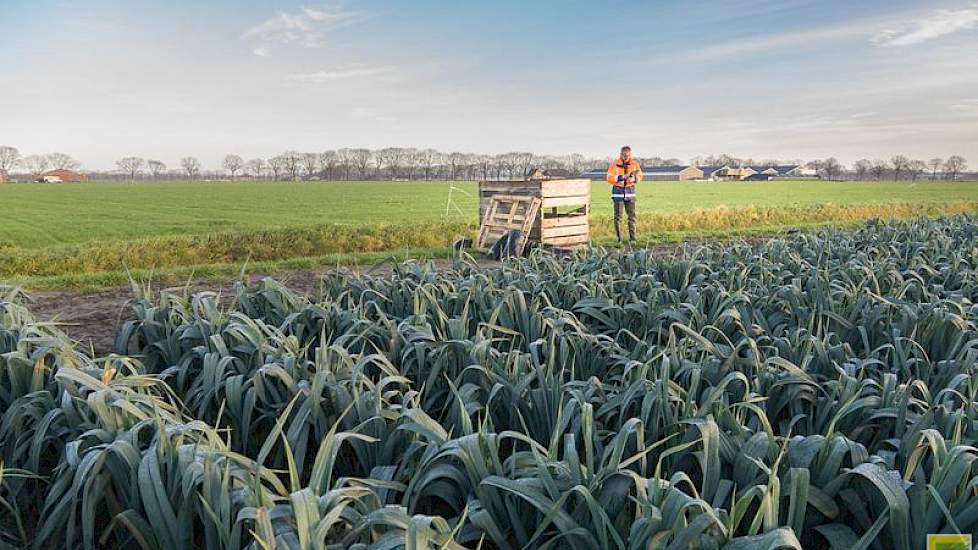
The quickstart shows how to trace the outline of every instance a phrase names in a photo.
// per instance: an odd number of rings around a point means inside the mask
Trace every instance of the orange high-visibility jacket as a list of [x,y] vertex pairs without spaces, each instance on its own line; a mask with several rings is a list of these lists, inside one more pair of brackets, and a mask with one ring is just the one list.
[[610,164],[607,174],[607,182],[612,185],[612,197],[620,199],[623,198],[634,198],[635,194],[635,183],[625,182],[629,175],[634,175],[636,182],[641,181],[643,176],[639,162],[634,159],[632,159],[625,163],[618,157]]

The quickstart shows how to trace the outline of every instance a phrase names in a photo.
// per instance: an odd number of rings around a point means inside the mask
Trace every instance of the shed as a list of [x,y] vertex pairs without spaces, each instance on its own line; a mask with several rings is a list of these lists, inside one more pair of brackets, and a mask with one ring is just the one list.
[[62,182],[81,182],[88,181],[88,177],[75,171],[63,169],[58,169],[42,173],[35,181],[40,182],[55,183]]
[[497,196],[501,199],[510,196],[537,197],[540,201],[539,213],[532,222],[528,237],[530,242],[558,248],[575,248],[588,245],[590,241],[589,219],[590,211],[590,179],[542,179],[522,181],[480,181],[479,186],[479,195],[480,199],[479,214],[482,225],[487,224],[487,215],[492,207],[493,197]]

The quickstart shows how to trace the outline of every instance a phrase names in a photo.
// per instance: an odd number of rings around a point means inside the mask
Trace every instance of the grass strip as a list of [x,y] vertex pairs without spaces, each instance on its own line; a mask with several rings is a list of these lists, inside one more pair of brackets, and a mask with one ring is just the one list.
[[[451,256],[451,242],[460,237],[473,237],[477,229],[474,223],[424,223],[414,224],[380,224],[372,226],[322,226],[254,232],[221,232],[199,235],[101,242],[38,249],[0,248],[0,280],[33,289],[69,287],[76,288],[97,288],[125,283],[131,274],[136,279],[155,278],[166,281],[189,277],[214,278],[237,275],[245,265],[249,272],[270,273],[335,265],[371,264],[391,258],[434,258]],[[790,229],[806,229],[825,225],[848,226],[871,218],[904,219],[978,212],[978,201],[958,201],[946,203],[895,203],[864,205],[843,205],[827,204],[810,207],[778,208],[723,208],[701,209],[683,213],[649,213],[638,215],[637,226],[640,244],[649,245],[709,238],[714,239],[770,235]],[[611,220],[603,215],[592,218],[593,243],[610,246],[615,241]]]

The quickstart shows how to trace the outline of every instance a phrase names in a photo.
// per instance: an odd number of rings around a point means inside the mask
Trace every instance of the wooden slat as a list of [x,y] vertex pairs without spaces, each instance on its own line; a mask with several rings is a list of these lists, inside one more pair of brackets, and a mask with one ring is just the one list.
[[580,215],[565,215],[557,217],[544,217],[541,221],[541,227],[546,228],[582,225],[582,224],[586,225],[589,223],[587,215],[582,214]]
[[559,247],[579,245],[586,245],[589,241],[589,235],[577,235],[575,236],[558,237],[543,239],[543,244]]
[[557,197],[586,195],[590,195],[590,180],[582,179],[575,179],[573,180],[550,180],[541,182],[541,197],[545,199],[553,197]]
[[554,237],[558,237],[580,235],[589,235],[589,226],[586,224],[582,225],[578,225],[561,227],[545,228],[541,230],[541,235],[544,240]]
[[544,197],[542,207],[546,209],[547,208],[563,206],[575,206],[588,204],[590,200],[590,195],[577,195],[575,196],[547,198]]

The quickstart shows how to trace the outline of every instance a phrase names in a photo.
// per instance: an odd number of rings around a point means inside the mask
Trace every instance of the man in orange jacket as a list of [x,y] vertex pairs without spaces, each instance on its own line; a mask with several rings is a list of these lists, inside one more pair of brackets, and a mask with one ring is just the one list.
[[642,180],[643,176],[639,162],[633,159],[631,148],[627,145],[622,147],[619,157],[612,162],[607,173],[607,181],[612,187],[612,197],[614,205],[614,226],[619,245],[621,244],[621,211],[624,206],[628,220],[629,242],[634,245],[635,239],[635,185]]

